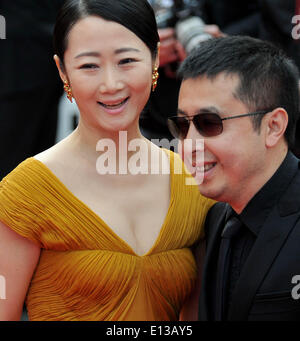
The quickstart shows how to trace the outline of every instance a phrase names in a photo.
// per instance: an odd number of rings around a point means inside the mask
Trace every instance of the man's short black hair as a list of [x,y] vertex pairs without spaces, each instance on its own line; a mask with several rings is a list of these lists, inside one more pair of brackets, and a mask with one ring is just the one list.
[[[179,78],[183,80],[204,76],[212,80],[221,73],[239,76],[240,83],[235,91],[234,96],[246,105],[250,111],[267,110],[272,110],[278,107],[282,107],[287,111],[289,118],[289,122],[285,134],[285,138],[290,149],[293,146],[295,138],[295,133],[299,112],[299,73],[297,68],[293,61],[288,58],[282,50],[269,42],[245,36],[227,36],[229,37],[214,38],[201,43],[185,60],[182,64],[178,72]],[[262,117],[263,116],[259,115],[252,118],[254,127],[258,132],[260,128]]]

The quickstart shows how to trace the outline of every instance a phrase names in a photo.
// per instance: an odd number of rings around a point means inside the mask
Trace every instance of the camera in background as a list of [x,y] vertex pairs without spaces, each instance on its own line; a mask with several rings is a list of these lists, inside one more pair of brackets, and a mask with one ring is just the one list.
[[197,0],[183,1],[185,0],[158,0],[152,1],[152,5],[155,12],[158,28],[165,28],[170,27],[175,28],[177,38],[184,48],[187,54],[188,54],[202,42],[213,37],[204,31],[205,24],[201,17],[201,12],[199,8],[199,4]]

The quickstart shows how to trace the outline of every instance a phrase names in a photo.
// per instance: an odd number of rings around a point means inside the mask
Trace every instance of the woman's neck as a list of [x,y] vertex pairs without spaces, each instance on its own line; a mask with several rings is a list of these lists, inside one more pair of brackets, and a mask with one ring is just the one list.
[[[74,153],[83,158],[91,164],[96,165],[102,155],[107,158],[110,158],[112,164],[116,163],[117,169],[123,169],[128,166],[121,163],[130,159],[132,155],[136,153],[138,150],[129,147],[137,144],[149,150],[152,143],[142,136],[138,126],[133,127],[129,130],[116,132],[106,131],[87,127],[80,121],[78,126],[68,138],[68,143]],[[134,140],[138,141],[137,143],[133,143]]]

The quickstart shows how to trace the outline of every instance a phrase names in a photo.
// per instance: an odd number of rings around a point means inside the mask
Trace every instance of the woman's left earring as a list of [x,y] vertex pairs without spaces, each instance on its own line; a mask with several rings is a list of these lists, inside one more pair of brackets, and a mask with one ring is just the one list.
[[158,69],[159,68],[155,67],[152,74],[152,91],[154,92],[157,86],[158,79],[159,77]]
[[67,80],[64,80],[64,90],[66,93],[67,97],[70,101],[72,103],[73,96],[71,88]]

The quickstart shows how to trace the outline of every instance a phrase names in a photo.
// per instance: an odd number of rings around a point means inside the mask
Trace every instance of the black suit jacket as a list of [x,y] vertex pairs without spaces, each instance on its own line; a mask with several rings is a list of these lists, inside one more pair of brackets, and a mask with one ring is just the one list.
[[[294,276],[300,275],[300,171],[298,171],[279,202],[272,210],[262,227],[260,232],[243,268],[233,294],[232,304],[229,313],[228,321],[268,321],[300,320],[300,300],[292,298],[292,289],[300,294],[300,287],[297,291],[296,284],[291,282]],[[211,291],[212,275],[216,270],[216,266],[221,233],[224,227],[224,222],[227,204],[217,203],[210,211],[207,217],[205,229],[207,238],[206,245],[206,255],[203,268],[201,293],[199,303],[199,321],[205,321],[212,320],[211,304],[213,296]]]

